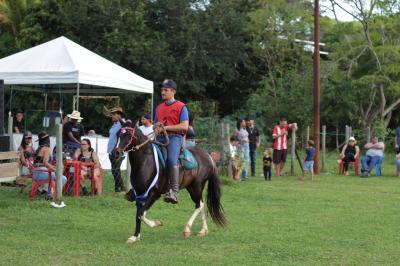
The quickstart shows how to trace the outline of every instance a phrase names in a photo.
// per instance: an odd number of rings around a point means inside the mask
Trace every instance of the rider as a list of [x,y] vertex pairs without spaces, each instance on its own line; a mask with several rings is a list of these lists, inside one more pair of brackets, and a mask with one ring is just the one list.
[[[163,127],[166,130],[169,137],[169,143],[167,147],[167,167],[169,183],[169,191],[165,194],[164,201],[175,204],[178,203],[179,183],[179,168],[178,159],[184,140],[184,136],[188,130],[189,120],[189,115],[187,107],[183,102],[174,99],[176,93],[177,87],[176,83],[170,79],[166,79],[162,84],[161,91],[161,95],[164,102],[159,105],[156,109],[155,120],[155,129],[157,133],[161,133]],[[159,136],[161,142],[164,140],[163,136]]]

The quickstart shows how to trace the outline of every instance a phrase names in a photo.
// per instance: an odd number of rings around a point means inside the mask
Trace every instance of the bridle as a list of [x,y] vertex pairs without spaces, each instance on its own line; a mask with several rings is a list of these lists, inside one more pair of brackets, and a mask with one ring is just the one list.
[[[125,133],[129,133],[130,134],[130,138],[128,142],[124,147],[122,150],[125,152],[136,151],[140,149],[142,147],[149,142],[152,142],[158,145],[162,146],[166,146],[169,144],[169,140],[168,135],[164,127],[162,127],[164,135],[166,139],[166,143],[161,143],[156,140],[157,135],[155,131],[146,136],[147,139],[143,142],[137,145],[131,146],[133,145],[131,144],[136,142],[138,138],[135,128],[129,127],[124,127],[120,129],[120,133],[125,134]],[[132,146],[130,149],[128,147]]]

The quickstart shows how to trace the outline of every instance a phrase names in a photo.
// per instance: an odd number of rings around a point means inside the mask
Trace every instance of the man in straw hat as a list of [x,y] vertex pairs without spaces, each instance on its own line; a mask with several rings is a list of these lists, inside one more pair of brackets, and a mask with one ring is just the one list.
[[63,130],[63,144],[67,146],[67,148],[74,150],[78,148],[80,148],[81,137],[84,136],[84,128],[79,122],[83,120],[79,111],[73,111],[72,113],[67,115],[67,117],[71,120],[65,124],[64,123]]
[[[177,85],[173,80],[167,79],[162,83],[161,90],[161,95],[164,102],[159,105],[156,110],[155,123],[155,130],[160,132],[163,125],[169,136],[169,144],[167,147],[167,168],[170,190],[165,194],[164,201],[175,204],[178,203],[179,183],[179,169],[178,158],[183,144],[184,138],[189,126],[189,114],[186,105],[180,101],[175,100],[175,96],[177,89]],[[163,136],[160,136],[160,141],[163,141]]]
[[118,142],[119,131],[124,124],[124,120],[122,119],[123,111],[121,107],[114,107],[107,111],[105,115],[111,117],[113,124],[109,131],[109,139],[107,149],[107,153],[109,154],[109,158],[111,165],[112,174],[114,178],[115,188],[115,192],[120,192],[124,191],[124,184],[121,176],[121,172],[120,168],[124,157],[119,157],[116,153],[116,146]]

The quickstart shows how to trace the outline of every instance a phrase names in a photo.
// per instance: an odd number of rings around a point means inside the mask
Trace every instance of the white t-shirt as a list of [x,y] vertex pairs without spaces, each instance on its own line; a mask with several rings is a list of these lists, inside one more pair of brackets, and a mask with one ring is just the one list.
[[231,143],[230,146],[230,152],[231,158],[234,158],[236,156],[237,152],[237,147],[232,145]]
[[152,133],[154,132],[153,127],[153,125],[151,125],[148,127],[147,127],[143,125],[138,128],[142,131],[143,134],[147,136]]
[[380,144],[382,147],[382,149],[368,149],[366,153],[367,156],[371,156],[372,157],[376,156],[383,157],[384,153],[384,144],[383,142],[379,142],[376,144]]

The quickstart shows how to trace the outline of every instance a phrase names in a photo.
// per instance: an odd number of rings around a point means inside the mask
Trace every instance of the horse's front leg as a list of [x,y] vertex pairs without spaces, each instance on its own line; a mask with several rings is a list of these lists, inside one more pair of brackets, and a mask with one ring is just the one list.
[[158,219],[150,219],[146,218],[146,212],[147,214],[146,210],[141,218],[142,221],[151,228],[158,227],[158,226],[162,226],[162,222]]
[[137,207],[136,218],[136,222],[135,231],[134,235],[128,238],[127,243],[130,244],[137,242],[140,240],[141,222],[140,216],[141,217],[142,217],[144,212],[144,206],[140,206],[142,207]]
[[147,210],[149,210],[152,205],[153,205],[155,201],[159,199],[161,195],[158,193],[152,193],[149,197],[147,201],[146,200],[145,209],[143,215],[141,218],[142,221],[151,228],[162,226],[162,222],[160,220],[156,219],[148,219],[146,216]]

